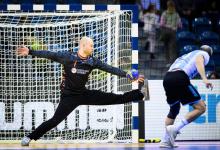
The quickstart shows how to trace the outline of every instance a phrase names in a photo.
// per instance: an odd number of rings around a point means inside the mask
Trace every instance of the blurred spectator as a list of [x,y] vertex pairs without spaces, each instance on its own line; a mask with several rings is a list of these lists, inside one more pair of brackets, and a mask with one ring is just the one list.
[[143,16],[143,8],[141,4],[137,4],[138,6],[138,12],[139,12],[138,17],[139,21],[138,19],[138,27],[143,28],[144,27]]
[[156,13],[156,8],[154,4],[150,4],[147,10],[145,11],[144,12],[143,18],[144,26],[144,34],[146,34],[148,38],[147,39],[147,40],[149,43],[150,58],[153,59],[155,58],[154,54],[155,50],[156,38],[156,28],[158,27],[159,23],[159,17]]
[[156,10],[160,10],[160,0],[141,0],[141,4],[143,9],[145,10],[149,8],[151,4],[155,5],[156,9]]
[[177,13],[175,8],[175,4],[172,0],[168,0],[170,1],[167,1],[167,10],[165,10],[162,14],[160,22],[161,27],[160,38],[164,43],[166,54],[166,58],[168,62],[168,64],[167,66],[177,58],[176,41],[176,31],[178,27],[182,28],[181,20],[178,13]]

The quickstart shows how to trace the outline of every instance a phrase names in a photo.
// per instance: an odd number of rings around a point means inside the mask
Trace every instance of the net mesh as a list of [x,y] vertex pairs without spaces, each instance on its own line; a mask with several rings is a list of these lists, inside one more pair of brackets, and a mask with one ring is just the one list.
[[[24,57],[17,57],[15,54],[16,47],[23,44],[29,46],[34,50],[63,51],[77,51],[79,39],[84,36],[88,36],[94,39],[94,51],[93,55],[104,62],[128,71],[131,67],[131,18],[132,15],[130,11],[105,11],[101,12],[93,11],[82,11],[78,12],[43,12],[1,12],[0,15],[0,132],[0,140],[13,140],[20,139],[25,135],[31,132],[44,121],[52,117],[60,99],[60,84],[62,76],[62,65],[45,59],[30,56]],[[104,106],[80,106],[71,113],[67,118],[51,131],[45,134],[41,139],[48,140],[55,140],[53,139],[88,141],[131,141],[131,104],[124,105]],[[95,69],[91,74],[86,88],[100,90],[108,92],[125,92],[131,90],[131,84],[124,78],[117,77]]]

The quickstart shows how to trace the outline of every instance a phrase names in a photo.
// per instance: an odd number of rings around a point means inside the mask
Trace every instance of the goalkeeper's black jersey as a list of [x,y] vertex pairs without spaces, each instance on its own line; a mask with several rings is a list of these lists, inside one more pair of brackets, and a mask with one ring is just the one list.
[[67,52],[68,51],[63,52],[59,52],[43,51],[38,51],[30,50],[29,54],[37,57],[50,59],[59,63],[63,64],[64,68],[63,80],[61,84],[61,91],[66,94],[77,93],[82,93],[85,89],[86,91],[85,84],[87,83],[89,74],[90,74],[93,69],[99,69],[122,77],[126,77],[126,72],[118,68],[113,67],[107,64],[102,62],[97,58],[91,56],[85,59],[79,57],[77,53]]

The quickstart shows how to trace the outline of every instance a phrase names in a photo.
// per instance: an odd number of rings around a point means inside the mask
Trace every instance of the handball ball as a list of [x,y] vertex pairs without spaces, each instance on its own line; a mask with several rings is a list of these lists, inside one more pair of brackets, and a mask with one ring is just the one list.
[[131,70],[131,71],[133,78],[137,79],[139,76],[138,70],[134,69]]

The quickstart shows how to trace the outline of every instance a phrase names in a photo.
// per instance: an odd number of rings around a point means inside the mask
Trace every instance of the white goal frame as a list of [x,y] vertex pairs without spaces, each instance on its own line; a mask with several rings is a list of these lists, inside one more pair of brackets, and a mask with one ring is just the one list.
[[[3,11],[12,12],[13,14],[13,11],[24,11],[24,15],[26,11],[29,11],[29,16],[31,13],[31,11],[38,11],[45,12],[52,15],[54,14],[53,11],[79,11],[83,10],[88,11],[97,11],[97,13],[103,13],[102,11],[106,10],[111,11],[128,10],[132,11],[132,17],[131,36],[132,60],[131,65],[132,63],[132,68],[137,69],[138,69],[138,10],[137,6],[133,5],[81,5],[55,5],[51,4],[51,5],[47,4],[43,5],[34,5],[36,4],[30,5],[15,5],[9,4],[5,7],[0,7],[1,8],[5,8],[1,10]],[[133,143],[137,143],[139,138],[139,127],[140,121],[139,123],[138,106],[139,108],[138,103],[132,103],[132,141]],[[132,83],[132,89],[136,89],[138,87],[137,83]],[[117,85],[117,77],[115,77],[114,84],[115,85]],[[118,43],[117,39],[116,37],[115,43]],[[110,63],[110,59],[106,59],[109,61],[106,63]],[[14,14],[15,16],[18,15],[22,15],[20,14]],[[110,87],[108,87],[108,91],[110,91]],[[67,140],[66,140],[65,142],[72,142]],[[115,61],[118,61],[118,58],[116,58]],[[117,92],[117,89],[112,90]],[[65,12],[64,15],[68,15]],[[117,62],[113,63],[117,65]],[[5,142],[3,141],[0,140],[0,142]],[[74,15],[70,13],[69,15]],[[116,32],[118,30],[116,27]],[[107,78],[110,80],[110,77]],[[110,44],[108,44],[109,48]],[[116,86],[113,87],[117,88]],[[110,38],[110,36],[107,37]]]

